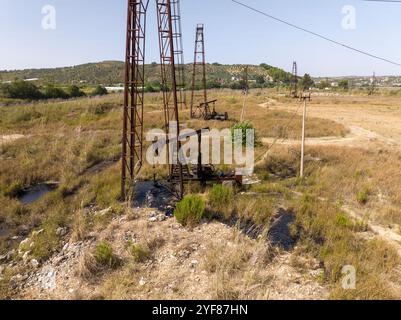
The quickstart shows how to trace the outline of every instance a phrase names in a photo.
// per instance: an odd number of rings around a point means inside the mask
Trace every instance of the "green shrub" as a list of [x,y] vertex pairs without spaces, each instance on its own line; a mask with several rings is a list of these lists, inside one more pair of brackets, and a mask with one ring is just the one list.
[[336,223],[338,226],[345,227],[345,228],[352,227],[353,224],[345,214],[341,213],[338,213],[336,217]]
[[[253,147],[255,145],[259,144],[259,139],[256,131],[252,123],[246,121],[244,122],[238,123],[231,128],[231,133],[233,141],[234,141],[235,137],[235,134],[234,136],[236,130],[241,130],[242,134],[242,145],[245,146],[248,144]],[[254,145],[253,145],[249,143],[251,142],[247,141],[247,131],[250,131],[248,130],[253,130],[254,134]]]
[[363,205],[367,204],[369,199],[369,195],[367,191],[366,190],[362,190],[357,193],[357,199],[358,203]]
[[174,216],[175,216],[178,222],[184,226],[189,225],[194,225],[199,224],[204,214],[205,210],[205,205],[204,200],[199,196],[195,195],[191,195],[185,197],[182,201],[178,203],[174,212]]
[[72,85],[68,87],[67,90],[68,95],[72,98],[78,97],[82,97],[85,96],[85,93],[78,87],[74,85]]
[[106,242],[100,242],[96,247],[94,255],[96,261],[99,265],[107,267],[114,267],[118,264],[118,260],[115,255],[114,256],[113,250],[110,244]]
[[144,262],[149,259],[150,254],[149,250],[146,249],[139,245],[132,245],[130,249],[131,254],[136,262],[140,263]]
[[93,91],[92,90],[91,96],[100,96],[107,95],[108,93],[107,89],[104,87],[100,85],[98,85],[98,87],[97,85]]
[[217,185],[214,185],[211,191],[208,196],[208,202],[211,208],[215,211],[219,211],[223,210],[227,208],[228,204],[232,202],[234,197],[234,193],[232,189],[224,186],[220,184],[215,184]]
[[47,85],[43,90],[43,94],[46,99],[66,99],[69,97],[67,93],[63,90],[52,85]]
[[37,86],[30,82],[25,81],[21,80],[16,80],[9,84],[5,84],[1,85],[0,89],[1,93],[5,98],[16,99],[24,99],[37,100],[43,97]]

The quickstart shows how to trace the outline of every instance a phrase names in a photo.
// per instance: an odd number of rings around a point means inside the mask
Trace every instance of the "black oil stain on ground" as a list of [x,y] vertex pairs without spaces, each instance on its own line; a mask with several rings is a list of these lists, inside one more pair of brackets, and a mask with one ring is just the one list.
[[295,216],[293,212],[287,211],[282,208],[280,208],[274,220],[269,229],[268,234],[268,238],[270,241],[272,246],[281,248],[289,252],[294,246],[296,241],[291,234],[290,228],[295,220]]
[[24,205],[28,205],[34,203],[48,193],[55,190],[56,189],[56,185],[52,184],[40,184],[25,190],[24,191],[19,197],[19,201]]
[[146,207],[156,209],[160,211],[164,212],[168,215],[172,215],[177,199],[170,190],[161,184],[157,183],[156,184],[152,181],[142,181],[135,184],[134,193],[134,199],[133,203],[135,207]]

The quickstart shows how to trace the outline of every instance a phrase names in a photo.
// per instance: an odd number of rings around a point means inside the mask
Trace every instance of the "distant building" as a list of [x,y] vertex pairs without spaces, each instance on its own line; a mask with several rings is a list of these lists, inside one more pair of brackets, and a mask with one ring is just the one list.
[[108,92],[122,92],[124,91],[124,87],[122,86],[116,86],[114,87],[105,87]]

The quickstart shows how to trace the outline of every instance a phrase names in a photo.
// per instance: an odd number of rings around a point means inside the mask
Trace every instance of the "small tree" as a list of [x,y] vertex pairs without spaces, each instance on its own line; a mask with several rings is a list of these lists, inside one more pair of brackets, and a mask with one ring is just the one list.
[[43,90],[43,94],[46,99],[67,99],[69,96],[65,91],[60,88],[58,88],[53,85],[47,85]]
[[300,83],[301,87],[304,91],[308,90],[312,87],[314,86],[314,82],[309,74],[305,74],[303,78],[302,78]]
[[68,87],[67,91],[68,95],[72,98],[81,97],[85,96],[85,94],[79,87],[75,85],[72,85]]
[[15,99],[24,99],[37,100],[43,97],[38,87],[33,83],[22,80],[16,80],[11,83],[2,85],[1,88],[2,95],[6,98]]
[[97,87],[92,91],[91,96],[100,96],[107,95],[108,93],[107,89],[104,87],[100,85],[97,85],[99,86],[95,86]]
[[349,81],[347,80],[343,80],[339,81],[338,85],[340,89],[347,90],[349,89]]

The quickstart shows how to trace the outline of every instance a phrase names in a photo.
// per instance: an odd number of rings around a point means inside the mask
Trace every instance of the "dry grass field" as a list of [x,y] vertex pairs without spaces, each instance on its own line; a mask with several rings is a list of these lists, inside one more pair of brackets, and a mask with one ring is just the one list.
[[[257,163],[255,172],[260,183],[226,194],[224,199],[216,199],[212,186],[187,188],[187,192],[199,194],[205,203],[208,214],[198,226],[182,227],[173,218],[154,222],[155,209],[134,207],[119,200],[122,95],[109,95],[105,97],[0,106],[0,298],[111,299],[129,298],[134,299],[211,299],[401,299],[401,268],[401,101],[394,96],[384,95],[365,96],[356,94],[325,96],[316,95],[308,105],[306,153],[306,177],[298,178],[300,151],[301,121],[301,102],[288,98],[276,90],[252,90],[247,100],[245,118],[253,124],[261,141],[256,150]],[[217,112],[229,112],[229,122],[189,120],[189,111],[181,111],[181,121],[189,128],[230,128],[239,121],[244,97],[239,91],[218,90],[209,92],[209,97],[218,99]],[[145,116],[146,130],[162,127],[161,94],[149,94],[146,99]],[[282,211],[294,217],[288,227],[293,243],[290,249],[278,247],[271,240],[271,231],[283,216]],[[18,198],[26,189],[47,182],[55,182],[58,187],[30,205],[23,205]],[[342,287],[342,268],[347,265],[355,266],[357,274],[356,288],[348,291]],[[140,178],[144,180],[153,178],[153,169],[146,164]],[[163,177],[164,168],[157,168],[158,174]]]

